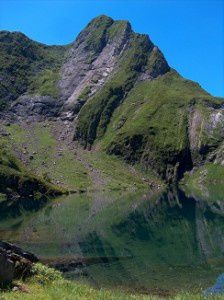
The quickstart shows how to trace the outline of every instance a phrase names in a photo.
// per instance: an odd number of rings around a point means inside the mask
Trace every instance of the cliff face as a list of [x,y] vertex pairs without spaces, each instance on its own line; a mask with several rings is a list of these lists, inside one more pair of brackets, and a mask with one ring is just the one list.
[[110,154],[114,154],[120,156],[131,163],[140,163],[146,168],[152,168],[166,181],[175,181],[182,177],[185,172],[207,161],[214,161],[218,164],[223,164],[224,114],[224,102],[211,96],[197,84],[183,78],[175,71],[170,68],[162,53],[152,42],[147,35],[134,33],[129,22],[125,21],[115,21],[106,16],[101,16],[92,20],[80,34],[74,42],[67,46],[46,46],[30,40],[22,34],[18,33],[0,32],[0,50],[2,63],[0,69],[0,105],[2,112],[2,118],[33,121],[48,118],[58,118],[76,123],[76,129],[74,135],[75,139],[89,149],[94,145]]

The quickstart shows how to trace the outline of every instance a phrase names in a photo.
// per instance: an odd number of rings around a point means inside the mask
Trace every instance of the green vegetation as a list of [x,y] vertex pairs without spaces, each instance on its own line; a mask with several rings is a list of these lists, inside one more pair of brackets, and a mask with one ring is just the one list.
[[[2,79],[0,83],[0,110],[6,108],[9,101],[15,100],[19,96],[28,90],[30,83],[34,89],[34,86],[40,94],[45,94],[49,92],[55,96],[56,95],[55,84],[58,79],[58,75],[52,74],[48,70],[56,69],[60,67],[64,58],[64,54],[68,47],[66,46],[48,46],[32,41],[23,34],[19,32],[0,31],[0,75]],[[40,87],[42,83],[44,87]],[[37,81],[34,85],[34,80]]]
[[9,145],[16,150],[17,153],[23,153],[28,163],[27,167],[34,173],[43,178],[49,179],[53,182],[63,186],[67,189],[80,191],[81,190],[117,190],[117,191],[149,188],[149,183],[162,185],[161,181],[151,172],[146,172],[139,166],[132,167],[125,163],[117,157],[108,155],[99,151],[89,151],[78,148],[72,152],[66,142],[61,143],[54,134],[63,128],[53,122],[46,123],[39,123],[23,126],[17,124],[13,124],[6,129],[10,135],[7,139]]
[[213,202],[219,201],[223,201],[224,195],[224,167],[220,165],[210,163],[206,163],[204,166],[200,167],[192,173],[187,173],[183,179],[181,183],[183,186],[183,188],[187,193],[192,194],[196,197],[205,199],[209,200]]
[[147,172],[143,170],[141,166],[130,166],[123,161],[117,157],[112,155],[108,155],[105,153],[98,151],[99,152],[94,151],[90,152],[91,151],[84,151],[83,156],[93,167],[100,171],[105,182],[105,188],[115,191],[118,190],[149,189],[149,183],[155,183],[162,186],[163,184],[153,172]]
[[[84,34],[86,43],[89,49],[94,51],[95,55],[95,56],[99,53],[100,53],[104,46],[106,42],[106,37],[107,29],[112,25],[113,21],[112,19],[106,16],[102,15],[92,20],[81,34]],[[93,60],[96,57],[92,57]]]
[[108,35],[110,40],[112,40],[121,34],[122,34],[122,31],[124,31],[129,28],[129,30],[131,30],[131,26],[129,22],[127,21],[115,21],[112,25],[108,30]]
[[[81,109],[77,123],[76,138],[87,148],[91,148],[94,142],[99,143],[104,151],[108,154],[114,154],[121,157],[130,163],[139,163],[147,170],[154,169],[160,177],[168,182],[178,181],[184,173],[205,160],[208,154],[215,150],[223,140],[221,121],[212,131],[206,123],[214,108],[219,107],[221,102],[208,94],[197,84],[182,78],[174,71],[170,69],[163,55],[157,47],[149,40],[148,36],[134,33],[127,21],[115,21],[104,15],[93,19],[77,38],[77,43],[83,43],[84,49],[90,53],[89,57],[90,63],[97,57],[107,43],[115,42],[120,36],[128,45],[118,59],[116,71],[93,97],[88,101],[91,96],[91,85],[85,86],[79,97]],[[48,46],[32,41],[20,32],[0,31],[0,75],[3,79],[0,84],[0,110],[5,109],[9,102],[14,100],[20,95],[26,92],[43,96],[48,94],[57,100],[59,93],[57,84],[60,78],[59,71],[65,59],[65,53],[69,46]],[[191,117],[197,111],[200,121],[194,130],[197,147],[191,149],[192,141],[189,137]],[[81,189],[86,182],[82,172],[80,183],[77,184]]]
[[[150,82],[141,82],[135,85],[128,96],[114,113],[110,123],[104,136],[100,141],[101,147],[109,153],[113,153],[121,156],[130,161],[139,161],[146,166],[152,167],[164,178],[175,177],[175,171],[178,178],[184,172],[184,168],[191,168],[190,154],[188,134],[188,117],[190,109],[195,105],[199,110],[208,100],[212,101],[213,98],[200,88],[200,86],[190,81],[185,80],[176,73],[172,71]],[[176,165],[179,170],[174,169]],[[195,104],[195,97],[197,100]],[[202,144],[206,142],[201,141]]]
[[[162,178],[169,182],[176,181],[183,177],[184,172],[190,170],[195,164],[204,160],[207,154],[217,148],[222,140],[222,128],[220,123],[211,131],[207,130],[206,122],[209,122],[212,107],[220,107],[220,101],[207,93],[197,84],[191,81],[183,79],[178,73],[170,69],[163,55],[158,48],[151,43],[147,36],[136,34],[132,32],[129,46],[120,59],[117,71],[95,96],[82,107],[79,115],[76,133],[76,137],[86,148],[90,148],[93,143],[98,144],[109,154],[115,154],[132,163],[141,163],[146,169],[153,168]],[[199,116],[198,127],[192,130],[198,132],[193,139],[198,139],[196,148],[192,149],[190,145],[196,141],[190,140],[190,116],[196,112]],[[110,38],[116,36],[118,31],[124,30],[128,26],[128,22],[114,22],[108,29]],[[143,72],[155,80],[137,81],[138,77]]]
[[58,92],[57,83],[60,78],[59,75],[59,71],[57,70],[52,70],[48,69],[43,71],[33,78],[31,83],[29,87],[29,91],[33,94],[35,94],[43,96],[47,95],[51,96],[55,98],[58,96]]
[[33,198],[37,197],[41,197],[41,195],[49,196],[56,195],[60,195],[66,191],[42,179],[35,176],[25,168],[21,162],[17,159],[15,157],[11,152],[9,145],[2,141],[1,140],[0,155],[0,192],[5,195],[17,197],[33,197]]
[[[15,300],[13,299],[22,300],[46,300],[63,299],[67,300],[71,299],[84,300],[100,300],[98,299],[107,300],[160,300],[164,299],[164,296],[133,294],[123,291],[103,289],[98,290],[87,285],[74,282],[63,279],[59,272],[41,265],[40,263],[33,266],[33,277],[24,283],[22,282],[15,282],[18,287],[18,291],[5,291],[0,294],[0,299],[5,300]],[[222,296],[204,297],[200,295],[196,295],[189,293],[183,293],[173,296],[165,297],[169,300],[203,300],[207,299],[216,300],[220,300],[224,298]]]
[[90,86],[86,86],[79,96],[79,100],[86,101],[88,99],[89,95],[91,92],[91,87]]
[[40,282],[38,283],[45,284],[50,283],[57,280],[61,280],[63,279],[62,274],[58,271],[48,267],[42,264],[38,263],[36,263],[32,268],[31,273],[32,271],[32,275],[35,277],[35,281]]
[[31,279],[25,284],[19,282],[18,285],[22,287],[28,292],[5,292],[1,294],[1,299],[7,300],[10,299],[47,299],[79,299],[88,300],[109,299],[123,299],[121,300],[130,299],[142,300],[147,299],[157,299],[157,297],[140,296],[128,295],[127,293],[115,291],[103,290],[97,290],[86,285],[80,284],[65,280],[61,277],[60,273],[56,271],[43,266],[38,264],[33,267],[34,274],[34,278]]
[[77,130],[77,138],[84,141],[85,145],[92,144],[97,136],[103,136],[114,110],[118,107],[125,94],[132,88],[138,73],[146,62],[148,54],[147,50],[150,47],[149,42],[147,37],[143,35],[135,35],[129,48],[126,52],[120,63],[121,66],[116,74],[90,101],[80,110],[79,120]]
[[147,62],[147,69],[152,77],[154,78],[162,74],[167,72],[170,69],[161,51],[156,47],[154,47],[153,50],[150,55]]
[[[8,129],[8,131],[11,135],[11,148],[16,140],[17,153],[24,152],[29,162],[28,167],[30,170],[41,177],[47,178],[59,185],[64,185],[65,188],[69,190],[74,190],[87,189],[91,183],[85,167],[79,162],[74,154],[67,149],[66,145],[59,145],[58,142],[52,132],[53,129],[50,124],[37,123],[29,128],[24,128],[16,124],[11,125]],[[28,158],[32,156],[32,160]]]

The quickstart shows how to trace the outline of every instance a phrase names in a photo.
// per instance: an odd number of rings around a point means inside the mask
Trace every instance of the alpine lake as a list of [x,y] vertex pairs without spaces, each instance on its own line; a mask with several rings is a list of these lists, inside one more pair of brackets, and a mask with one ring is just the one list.
[[105,287],[111,289],[119,289],[144,293],[171,295],[181,291],[188,291],[200,293],[212,285],[224,269],[224,204],[214,197],[214,201],[188,196],[180,189],[174,188],[153,194],[146,192],[141,192],[129,194],[93,194],[74,194],[40,202],[29,199],[10,203],[3,207],[0,202],[0,239],[12,242],[37,255],[41,261],[62,271],[66,278],[90,284],[98,288]]

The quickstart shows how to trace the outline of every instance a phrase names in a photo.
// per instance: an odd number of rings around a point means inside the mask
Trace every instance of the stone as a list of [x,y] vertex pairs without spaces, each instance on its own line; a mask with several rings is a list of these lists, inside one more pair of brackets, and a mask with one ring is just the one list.
[[12,244],[6,242],[0,241],[0,286],[4,286],[11,283],[14,279],[25,277],[29,275],[32,267],[32,264],[38,261],[38,258],[34,255],[28,252],[23,251],[22,249]]
[[1,249],[0,251],[0,285],[6,285],[8,284],[13,280],[15,271],[14,265],[13,263],[8,257]]

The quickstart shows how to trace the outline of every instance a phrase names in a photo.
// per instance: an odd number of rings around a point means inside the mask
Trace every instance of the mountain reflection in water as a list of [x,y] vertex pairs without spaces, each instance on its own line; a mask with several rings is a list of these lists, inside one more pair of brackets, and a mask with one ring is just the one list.
[[199,291],[212,285],[219,274],[223,272],[224,260],[224,204],[216,200],[207,202],[201,199],[186,196],[182,190],[167,190],[159,194],[138,194],[114,196],[110,195],[72,195],[56,199],[31,210],[31,201],[28,206],[21,203],[5,208],[0,204],[0,239],[11,241],[34,253],[64,271],[66,276],[75,280],[87,281],[98,287],[115,287],[146,292],[153,292],[159,290],[166,292],[189,289]]

